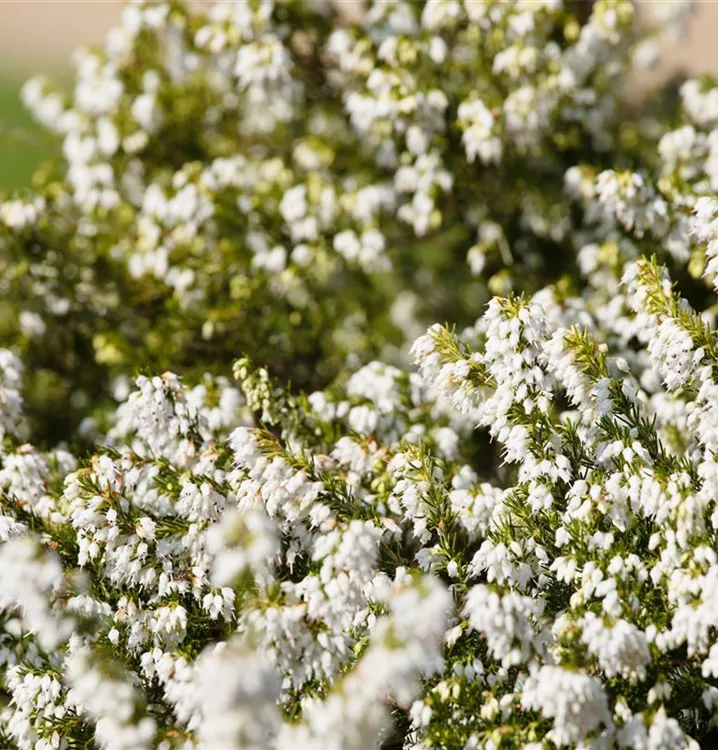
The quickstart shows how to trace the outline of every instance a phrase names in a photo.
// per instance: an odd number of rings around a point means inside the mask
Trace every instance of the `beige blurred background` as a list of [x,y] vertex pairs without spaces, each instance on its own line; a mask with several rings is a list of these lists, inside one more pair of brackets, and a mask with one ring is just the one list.
[[121,0],[0,0],[0,64],[4,75],[61,72],[68,64],[71,53],[79,45],[102,43],[107,32],[117,21],[125,3]]

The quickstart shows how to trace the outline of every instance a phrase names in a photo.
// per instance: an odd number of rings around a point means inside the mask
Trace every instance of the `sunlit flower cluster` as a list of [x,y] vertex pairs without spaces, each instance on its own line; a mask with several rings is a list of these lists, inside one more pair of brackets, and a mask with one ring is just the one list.
[[[353,14],[347,3],[328,0],[229,0],[197,12],[178,3],[129,3],[102,48],[76,53],[74,87],[67,93],[38,78],[26,83],[22,98],[61,156],[59,167],[40,170],[33,191],[22,191],[0,203],[0,291],[12,304],[2,311],[4,342],[25,361],[30,419],[48,442],[63,440],[90,414],[114,408],[112,381],[139,371],[177,371],[198,381],[207,371],[224,376],[237,355],[249,352],[284,380],[309,390],[323,388],[344,370],[378,358],[406,368],[408,346],[419,331],[438,319],[469,325],[492,295],[516,289],[535,291],[558,275],[576,251],[577,216],[573,198],[563,187],[565,169],[578,161],[603,162],[629,121],[639,124],[627,82],[641,50],[679,27],[690,4],[680,1],[672,14],[656,14],[649,29],[641,28],[629,0],[601,0],[592,8],[551,0],[440,0],[424,3],[380,0]],[[654,219],[635,215],[656,191],[648,182],[624,197],[606,179],[602,205],[639,230]],[[707,107],[696,90],[690,104],[707,123]],[[653,213],[666,228],[665,204],[657,199]]]
[[26,84],[24,99],[63,149],[59,167],[40,169],[33,188],[0,201],[0,344],[0,745],[14,750],[301,750],[696,749],[718,744],[718,88],[705,79],[682,82],[678,103],[659,90],[643,110],[630,97],[632,70],[686,24],[687,3],[660,4],[646,30],[629,2],[370,1],[355,18],[335,2],[246,0],[194,11],[175,3],[128,4],[101,52],[78,52],[74,90],[63,95],[39,80]]

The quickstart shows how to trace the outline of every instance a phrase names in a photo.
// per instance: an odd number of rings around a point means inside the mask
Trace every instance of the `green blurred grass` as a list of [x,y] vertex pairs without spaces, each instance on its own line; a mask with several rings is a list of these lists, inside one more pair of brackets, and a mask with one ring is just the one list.
[[20,79],[16,80],[0,79],[0,191],[4,192],[30,186],[32,176],[38,166],[52,156],[52,150],[42,145],[42,134],[21,102],[20,93],[24,81]]

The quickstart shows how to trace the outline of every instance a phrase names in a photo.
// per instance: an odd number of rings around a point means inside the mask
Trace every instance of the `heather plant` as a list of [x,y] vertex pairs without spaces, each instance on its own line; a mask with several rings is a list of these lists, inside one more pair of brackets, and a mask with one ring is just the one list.
[[130,4],[103,51],[78,55],[75,91],[67,97],[36,81],[26,85],[25,100],[62,142],[63,162],[40,172],[33,189],[0,202],[4,345],[0,358],[0,744],[13,750],[454,749],[711,748],[718,738],[718,340],[715,327],[718,229],[714,143],[718,125],[718,89],[707,79],[682,82],[677,103],[663,90],[643,109],[632,98],[632,70],[650,60],[664,35],[680,33],[689,6],[662,3],[646,29],[628,2],[369,2],[356,20],[324,2],[234,2],[196,13],[176,4]]
[[630,100],[629,71],[677,20],[642,34],[629,2],[572,3],[376,2],[354,23],[342,13],[342,2],[219,2],[199,15],[176,3],[129,5],[102,49],[77,51],[74,88],[66,93],[37,78],[22,91],[25,103],[61,149],[62,159],[38,172],[34,190],[7,197],[0,216],[3,339],[26,362],[26,409],[38,439],[50,445],[75,433],[82,419],[112,407],[116,378],[171,369],[197,381],[206,371],[221,376],[243,352],[299,388],[316,389],[375,357],[404,367],[409,343],[436,319],[469,326],[493,294],[537,290],[549,282],[576,275],[577,240],[585,228],[580,209],[563,185],[564,173],[576,164],[611,167],[626,161],[642,163],[655,151],[650,135],[626,156],[623,142],[642,128]]

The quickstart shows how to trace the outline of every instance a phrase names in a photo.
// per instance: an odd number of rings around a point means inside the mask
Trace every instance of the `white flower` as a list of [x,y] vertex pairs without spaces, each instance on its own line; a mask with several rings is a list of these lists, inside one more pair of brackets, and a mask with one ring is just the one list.
[[597,679],[583,673],[570,671],[554,666],[543,666],[528,678],[523,688],[521,700],[523,707],[540,711],[543,717],[553,719],[553,728],[549,734],[549,738],[558,745],[575,745],[585,742],[593,733],[602,728],[609,728],[613,726],[606,695]]

